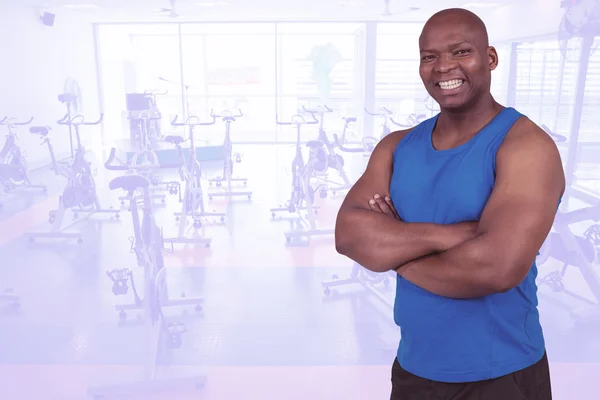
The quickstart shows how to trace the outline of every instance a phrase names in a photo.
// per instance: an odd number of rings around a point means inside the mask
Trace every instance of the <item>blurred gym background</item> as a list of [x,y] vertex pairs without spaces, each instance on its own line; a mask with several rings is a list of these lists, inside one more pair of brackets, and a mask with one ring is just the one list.
[[600,50],[600,1],[596,0],[319,0],[21,0],[0,2],[1,83],[0,110],[0,291],[0,395],[6,399],[309,399],[389,399],[390,370],[400,336],[391,311],[395,282],[392,274],[373,274],[336,253],[333,238],[336,212],[346,192],[364,169],[373,146],[390,131],[413,126],[439,112],[419,81],[418,37],[425,21],[436,11],[451,7],[468,8],[483,18],[501,61],[493,76],[492,92],[498,101],[527,115],[555,138],[563,159],[568,187],[552,231],[538,256],[540,309],[547,342],[556,399],[595,399],[600,371],[600,262]]

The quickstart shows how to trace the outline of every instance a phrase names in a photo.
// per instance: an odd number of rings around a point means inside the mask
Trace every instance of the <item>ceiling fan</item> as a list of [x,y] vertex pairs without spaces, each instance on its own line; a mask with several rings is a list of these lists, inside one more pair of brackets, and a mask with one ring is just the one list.
[[419,10],[421,9],[418,7],[405,7],[401,10],[403,11],[396,12],[392,12],[391,8],[391,0],[384,0],[384,9],[382,13],[376,14],[375,15],[379,16],[384,18],[396,15],[400,15]]

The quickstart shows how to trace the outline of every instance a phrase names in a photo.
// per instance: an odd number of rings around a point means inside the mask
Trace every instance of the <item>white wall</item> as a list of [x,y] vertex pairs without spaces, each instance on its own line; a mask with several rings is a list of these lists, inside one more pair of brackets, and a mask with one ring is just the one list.
[[[55,24],[53,28],[42,25],[39,19],[39,11],[14,3],[8,5],[0,4],[0,45],[2,62],[0,62],[0,118],[6,115],[22,119],[35,118],[33,124],[53,126],[52,140],[57,156],[62,158],[70,155],[70,142],[67,127],[57,126],[56,122],[66,113],[66,109],[58,100],[58,95],[62,93],[65,80],[70,77],[78,81],[82,91],[83,111],[92,119],[97,118],[99,114],[93,27],[91,23],[81,20],[77,16],[59,11],[56,15]],[[29,164],[32,168],[50,163],[50,157],[46,147],[40,145],[40,137],[31,135],[27,127],[19,129],[19,144],[26,153]],[[82,130],[82,141],[91,143],[93,135],[98,136],[101,131],[95,128]],[[3,144],[4,131],[2,128],[0,140]]]

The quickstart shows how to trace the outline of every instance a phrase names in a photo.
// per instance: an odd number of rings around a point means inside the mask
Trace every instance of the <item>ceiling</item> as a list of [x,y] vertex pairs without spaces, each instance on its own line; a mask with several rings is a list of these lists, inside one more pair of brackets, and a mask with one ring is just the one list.
[[[471,9],[483,18],[496,12],[501,8],[511,7],[531,0],[311,0],[14,0],[22,4],[58,14],[62,13],[77,14],[94,22],[127,22],[158,21],[171,22],[194,21],[246,21],[250,20],[271,21],[296,20],[360,21],[371,20],[410,21],[425,21],[432,13],[445,8],[458,7]],[[156,11],[161,8],[166,9],[161,12]]]

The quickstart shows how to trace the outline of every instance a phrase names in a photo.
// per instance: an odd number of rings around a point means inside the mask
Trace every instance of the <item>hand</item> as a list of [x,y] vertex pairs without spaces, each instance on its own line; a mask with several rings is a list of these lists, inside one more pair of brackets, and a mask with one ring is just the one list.
[[378,194],[375,194],[373,198],[369,202],[369,206],[371,210],[382,213],[389,216],[401,221],[401,219],[398,214],[389,196],[382,197]]

